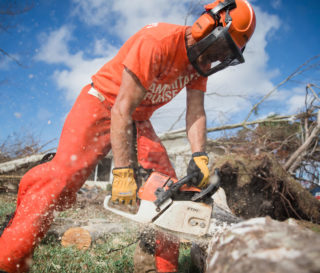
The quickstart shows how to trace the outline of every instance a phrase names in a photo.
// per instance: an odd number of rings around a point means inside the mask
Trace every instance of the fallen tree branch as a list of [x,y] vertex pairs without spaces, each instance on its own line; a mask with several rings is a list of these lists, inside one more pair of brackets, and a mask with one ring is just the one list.
[[20,179],[24,176],[22,175],[0,175],[0,180],[3,179]]
[[137,244],[140,239],[141,238],[137,238],[136,240],[130,243],[129,243],[126,245],[120,248],[115,249],[111,249],[106,253],[105,254],[107,255],[113,252],[121,251],[122,250],[131,246],[132,245]]
[[294,168],[292,167],[296,166],[302,161],[303,157],[303,153],[307,150],[314,139],[319,135],[320,131],[320,112],[319,110],[318,115],[317,124],[315,128],[314,128],[309,136],[305,141],[291,156],[285,164],[284,166],[285,170],[286,170],[292,173],[294,170]]
[[23,64],[21,62],[20,63],[18,59],[8,53],[4,50],[0,48],[0,53],[14,61],[15,63],[22,67],[23,67]]
[[[270,118],[260,119],[243,123],[244,122],[232,124],[209,128],[207,129],[207,133],[212,132],[224,130],[233,129],[244,127],[251,125],[259,124],[267,122],[279,122],[295,120],[295,119],[299,118],[299,114],[297,115],[292,115],[278,116]],[[184,128],[161,135],[161,138],[169,137],[170,134],[170,136],[175,138],[184,137],[183,133],[187,130]],[[174,135],[178,135],[181,134],[181,136],[172,136]]]
[[4,174],[8,172],[16,170],[25,166],[29,164],[29,163],[33,163],[41,160],[44,155],[45,154],[35,154],[37,155],[33,155],[18,159],[3,163],[0,164],[0,174]]
[[[277,85],[262,98],[259,102],[254,105],[245,119],[243,123],[247,123],[248,119],[249,119],[253,112],[255,112],[259,105],[261,104],[275,92],[279,87],[283,85],[290,80],[300,74],[304,72],[307,68],[304,67],[306,67],[314,60],[320,57],[320,55],[317,55],[308,60],[303,64],[301,65],[291,74],[284,80]],[[310,65],[311,67],[313,66],[311,65]]]

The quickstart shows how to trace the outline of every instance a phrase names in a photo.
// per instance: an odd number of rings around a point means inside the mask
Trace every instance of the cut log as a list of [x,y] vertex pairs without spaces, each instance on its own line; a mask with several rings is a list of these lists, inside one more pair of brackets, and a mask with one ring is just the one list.
[[[94,242],[98,239],[110,234],[114,233],[118,233],[125,232],[125,229],[123,225],[119,223],[111,223],[103,219],[91,219],[84,223],[80,226],[76,227],[70,227],[72,219],[66,220],[64,225],[56,225],[56,224],[52,226],[48,233],[58,238],[61,238],[61,244],[66,247],[71,246],[75,246],[76,248],[84,250],[89,248],[92,242]],[[58,222],[61,224],[61,218]],[[75,225],[74,221],[72,225]]]
[[91,244],[91,236],[89,232],[85,229],[80,227],[74,227],[76,228],[71,228],[66,231],[63,236],[61,240],[61,244],[65,247],[74,246],[78,249],[81,250],[85,250],[89,248]]
[[18,159],[13,160],[8,162],[1,163],[0,166],[0,174],[8,173],[9,172],[14,171],[27,165],[31,163],[39,162],[43,158],[44,154],[35,154],[37,155],[33,155]]
[[[295,273],[320,272],[320,238],[319,234],[298,225],[294,220],[290,219],[285,222],[281,222],[273,220],[269,217],[263,218],[254,218],[232,226],[227,230],[216,234],[209,244],[207,253],[206,264],[202,267],[207,269],[203,272],[236,273],[257,273],[255,272],[264,273],[270,272],[285,273]],[[203,255],[200,259],[204,260]]]

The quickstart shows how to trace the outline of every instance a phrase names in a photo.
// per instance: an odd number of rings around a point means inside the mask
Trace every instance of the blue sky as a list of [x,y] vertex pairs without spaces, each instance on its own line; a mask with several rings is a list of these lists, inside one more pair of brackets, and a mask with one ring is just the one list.
[[[56,146],[64,120],[82,86],[90,82],[90,78],[99,68],[115,54],[123,42],[140,28],[152,22],[167,22],[183,24],[188,13],[190,0],[70,0],[62,1],[32,1],[35,6],[29,11],[13,18],[6,18],[13,27],[6,32],[0,32],[1,41],[0,47],[20,62],[23,66],[19,66],[10,58],[0,55],[0,142],[14,133],[31,132],[43,143],[49,140],[56,139],[50,146]],[[318,1],[268,1],[256,0],[251,2],[254,6],[257,18],[257,26],[254,36],[247,46],[245,54],[246,64],[227,69],[210,77],[206,99],[206,107],[208,119],[208,127],[240,121],[247,115],[253,104],[257,102],[277,84],[283,80],[299,66],[312,57],[320,54],[320,26],[319,13],[320,9]],[[253,116],[252,120],[272,113],[289,114],[297,113],[303,104],[306,83],[313,83],[319,85],[319,67],[306,72],[280,88],[260,109],[259,116]],[[152,122],[159,133],[167,131],[185,107],[185,96],[183,92],[164,108],[155,113]],[[188,16],[188,25],[196,19],[196,14],[202,10],[201,5],[192,16]],[[182,120],[177,123],[173,129],[179,129],[185,126]]]

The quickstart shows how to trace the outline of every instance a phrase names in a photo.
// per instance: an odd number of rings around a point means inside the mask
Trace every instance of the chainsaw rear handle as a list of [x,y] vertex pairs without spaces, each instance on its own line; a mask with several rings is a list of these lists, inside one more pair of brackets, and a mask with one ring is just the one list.
[[168,199],[171,198],[174,193],[178,192],[180,188],[184,185],[189,183],[193,178],[197,177],[198,173],[193,173],[184,177],[177,182],[172,184],[168,185],[169,189],[165,191],[163,188],[158,188],[155,194],[157,197],[157,198],[154,202],[154,204],[158,207],[162,204]]

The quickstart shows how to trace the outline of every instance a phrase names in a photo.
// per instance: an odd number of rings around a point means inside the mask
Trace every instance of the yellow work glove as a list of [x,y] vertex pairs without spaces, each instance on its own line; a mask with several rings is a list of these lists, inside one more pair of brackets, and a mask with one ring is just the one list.
[[121,204],[126,204],[135,205],[136,203],[136,195],[137,187],[136,182],[134,177],[134,173],[133,169],[128,167],[123,167],[125,168],[114,168],[112,171],[113,174],[112,193],[111,201],[114,202]]
[[209,159],[206,153],[204,152],[197,152],[192,154],[192,158],[189,163],[187,170],[187,174],[189,175],[194,173],[198,173],[194,180],[192,180],[192,184],[195,186],[202,188],[206,187],[209,181],[209,172],[208,165]]

